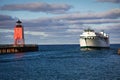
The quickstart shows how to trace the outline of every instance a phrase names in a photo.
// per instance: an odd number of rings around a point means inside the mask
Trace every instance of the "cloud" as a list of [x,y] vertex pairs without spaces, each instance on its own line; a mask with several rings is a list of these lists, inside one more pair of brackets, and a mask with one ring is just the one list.
[[82,26],[79,26],[79,28],[68,28],[66,31],[66,32],[73,33],[78,35],[82,33],[84,29],[89,28],[96,30],[94,31],[99,31],[103,30],[108,33],[110,33],[110,35],[113,34],[114,35],[118,35],[120,32],[120,24],[110,24],[106,25],[100,25],[94,26],[96,25],[92,26],[84,26],[86,25]]
[[3,33],[13,33],[13,30],[5,29],[0,29],[0,32]]
[[[79,26],[77,27],[82,27],[79,25],[85,25],[94,24],[94,25],[98,24],[96,25],[101,24],[112,24],[110,23],[115,24],[113,23],[117,24],[120,23],[120,18],[119,20],[120,14],[120,9],[113,9],[108,11],[97,13],[73,13],[65,14],[57,16],[49,17],[44,18],[44,17],[36,19],[26,20],[22,20],[23,24],[23,26],[27,32],[28,30],[33,31],[43,32],[43,31],[48,33],[49,31],[52,35],[53,32],[55,32],[54,34],[59,32],[61,29],[61,32],[65,32],[68,29],[70,29],[70,25],[71,26],[76,25],[78,26],[74,26],[76,27]],[[15,19],[10,16],[9,15],[7,19],[6,16],[8,15],[2,15],[4,16],[3,19],[4,19],[3,22],[1,18],[0,24],[0,28],[3,29],[11,29],[9,28],[13,29],[16,23],[14,22],[16,22]],[[46,36],[48,35],[46,34],[40,33],[41,35]],[[74,33],[75,31],[78,32],[76,31],[80,32],[79,31],[74,29]],[[38,33],[32,33],[35,35]],[[72,30],[68,30],[70,31]]]
[[33,3],[19,4],[13,4],[5,5],[0,7],[0,10],[16,11],[25,11],[38,12],[52,13],[64,13],[69,10],[72,6],[65,4],[51,4],[39,2],[35,2]]
[[114,34],[115,32],[119,32],[120,34],[120,24],[106,24],[108,25],[103,25],[93,26],[89,27],[98,31],[100,30],[104,30],[110,33]]
[[31,31],[25,31],[24,34],[35,36],[40,36],[47,37],[49,35],[44,32]]
[[115,23],[120,23],[120,19],[96,19],[98,20],[95,19],[93,20],[80,20],[68,21],[70,20],[66,21],[66,23],[71,24],[102,24]]
[[67,20],[83,20],[88,19],[86,20],[91,19],[116,19],[120,17],[120,9],[118,8],[114,9],[108,11],[96,13],[74,13],[66,14],[62,16],[57,17],[57,18]]
[[[25,27],[29,27],[30,29],[30,26],[32,31],[32,29],[34,30],[38,30],[36,31],[41,30],[41,31],[43,30],[48,31],[61,29],[65,30],[63,29],[67,28],[72,25],[76,25],[91,24],[103,24],[116,23],[120,23],[120,18],[119,20],[120,14],[120,9],[113,9],[105,12],[95,13],[73,13],[75,14],[71,13],[62,15],[52,17],[44,18],[33,19],[29,20],[25,20],[24,19],[23,24]],[[35,28],[32,28],[33,27]]]
[[4,15],[0,15],[0,28],[10,28],[14,27],[15,22],[15,18],[11,17],[13,16]]
[[9,29],[1,29],[0,27],[0,37],[1,35],[0,40],[0,44],[12,44],[13,42],[13,31]]
[[41,27],[42,30],[43,28],[46,29],[46,28],[49,29],[47,28],[51,29],[60,28],[72,25],[76,25],[80,24],[78,25],[85,24],[101,24],[116,23],[120,23],[120,18],[119,20],[120,14],[120,9],[113,9],[105,12],[95,13],[71,13],[57,16],[48,18],[41,18],[30,20],[24,22],[25,26],[32,27],[34,26],[35,28],[37,27]]
[[11,16],[5,15],[0,15],[0,21],[5,21],[5,20],[9,21],[10,20],[14,20]]
[[40,26],[38,27],[42,26],[40,27],[44,26],[42,27],[49,26],[63,26],[65,24],[59,21],[61,20],[57,20],[53,17],[51,18],[41,18],[30,20],[26,20],[24,23],[25,25],[30,27],[30,26],[34,27],[32,26]]
[[77,32],[81,32],[81,29],[68,29],[67,32],[72,32],[73,33]]
[[99,2],[107,2],[116,3],[120,3],[120,0],[96,0]]
[[118,32],[116,31],[120,32],[120,22],[119,24],[115,24],[103,26],[98,27],[101,29],[103,29],[113,32],[111,31],[116,32]]

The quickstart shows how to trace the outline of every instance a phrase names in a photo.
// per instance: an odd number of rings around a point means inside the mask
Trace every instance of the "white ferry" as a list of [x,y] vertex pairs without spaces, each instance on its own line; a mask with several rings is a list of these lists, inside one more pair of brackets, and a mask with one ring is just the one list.
[[109,35],[105,33],[103,32],[105,31],[99,32],[95,32],[95,31],[91,29],[88,29],[84,30],[84,31],[80,36],[80,44],[81,48],[109,48],[110,47],[109,40]]

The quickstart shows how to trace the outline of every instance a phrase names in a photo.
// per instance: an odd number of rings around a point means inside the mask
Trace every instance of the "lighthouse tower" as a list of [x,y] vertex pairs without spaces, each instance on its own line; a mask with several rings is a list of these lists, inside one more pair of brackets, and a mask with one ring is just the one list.
[[16,26],[14,28],[14,45],[24,45],[25,44],[24,39],[24,30],[22,24],[22,23],[19,19],[16,23]]

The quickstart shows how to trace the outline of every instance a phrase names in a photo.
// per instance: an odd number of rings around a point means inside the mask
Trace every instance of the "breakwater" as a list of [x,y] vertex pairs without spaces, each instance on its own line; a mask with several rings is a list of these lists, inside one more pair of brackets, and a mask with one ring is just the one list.
[[0,54],[13,53],[27,52],[29,52],[38,51],[39,49],[38,50],[38,45],[32,44],[27,44],[25,45],[0,45]]

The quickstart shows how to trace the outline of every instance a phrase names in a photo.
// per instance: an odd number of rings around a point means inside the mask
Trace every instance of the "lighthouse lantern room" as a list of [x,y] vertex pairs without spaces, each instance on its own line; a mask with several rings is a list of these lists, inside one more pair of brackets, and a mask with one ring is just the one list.
[[14,45],[24,45],[25,44],[24,39],[24,30],[22,24],[22,23],[19,19],[16,23],[16,26],[14,28]]

